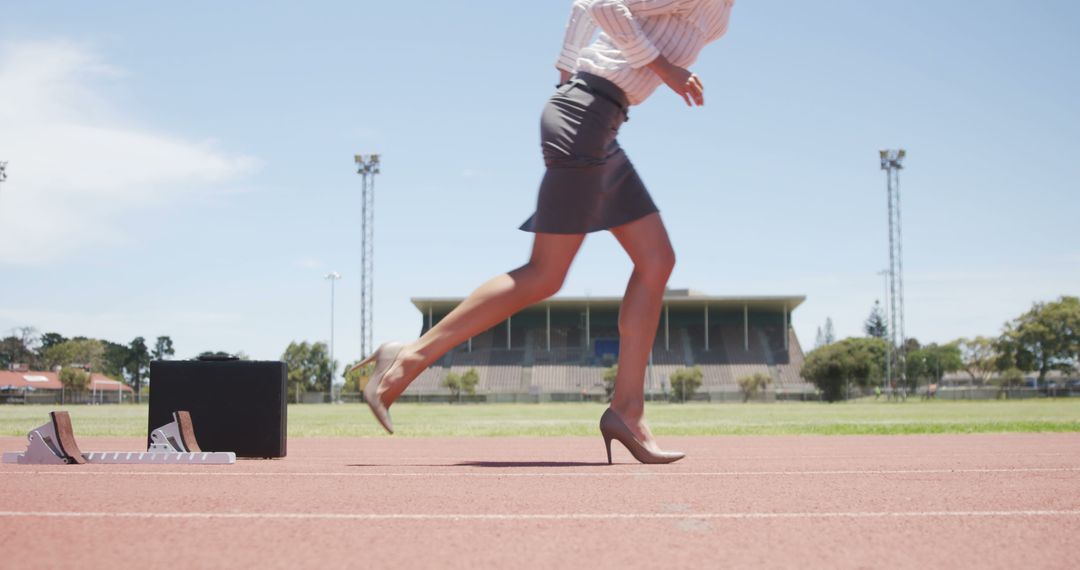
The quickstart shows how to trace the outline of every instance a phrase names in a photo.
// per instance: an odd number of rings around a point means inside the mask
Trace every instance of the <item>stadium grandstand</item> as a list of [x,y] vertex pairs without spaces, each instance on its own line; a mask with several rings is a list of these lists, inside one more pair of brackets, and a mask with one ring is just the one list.
[[[405,394],[419,399],[446,397],[450,392],[441,385],[447,374],[476,369],[479,375],[477,398],[488,401],[569,401],[604,397],[603,371],[617,361],[619,350],[618,315],[621,297],[554,297],[515,313],[503,322],[455,347],[414,381]],[[695,397],[712,400],[741,399],[736,379],[759,372],[772,377],[765,399],[803,399],[814,393],[814,388],[799,376],[804,354],[791,325],[791,312],[805,300],[805,296],[712,296],[690,289],[668,289],[665,294],[659,325],[648,368],[645,388],[648,399],[665,399],[670,391],[669,376],[679,368],[700,366],[704,380]],[[423,316],[421,334],[445,317],[464,298],[420,297],[411,300]]]

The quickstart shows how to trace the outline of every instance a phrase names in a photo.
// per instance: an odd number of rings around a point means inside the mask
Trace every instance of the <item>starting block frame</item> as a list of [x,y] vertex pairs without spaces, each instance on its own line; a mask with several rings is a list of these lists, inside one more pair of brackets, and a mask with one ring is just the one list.
[[77,464],[190,464],[212,465],[235,464],[235,452],[205,452],[200,449],[194,435],[194,430],[189,413],[185,411],[173,412],[174,421],[152,432],[150,449],[145,452],[81,452],[75,441],[69,414],[63,411],[50,413],[50,421],[27,433],[28,445],[25,452],[4,452],[3,463],[46,465]]

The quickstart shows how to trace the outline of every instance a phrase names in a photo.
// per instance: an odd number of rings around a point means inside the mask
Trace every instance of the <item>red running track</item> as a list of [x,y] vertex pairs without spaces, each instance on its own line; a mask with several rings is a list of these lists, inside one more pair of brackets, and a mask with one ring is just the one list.
[[[1007,434],[1001,435],[710,437],[662,438],[664,445],[689,452],[687,460],[667,466],[640,466],[620,447],[613,467],[606,464],[601,438],[293,439],[286,460],[240,462],[231,466],[0,466],[0,534],[4,541],[2,568],[165,568],[247,567],[270,568],[526,568],[579,567],[720,568],[1075,568],[1080,558],[1080,434]],[[141,439],[87,439],[79,443],[84,450],[138,450]],[[0,438],[0,450],[22,450],[23,438]]]

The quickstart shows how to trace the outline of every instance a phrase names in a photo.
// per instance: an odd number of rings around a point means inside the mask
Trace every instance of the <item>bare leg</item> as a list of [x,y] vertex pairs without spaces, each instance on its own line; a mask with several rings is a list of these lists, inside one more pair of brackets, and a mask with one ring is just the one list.
[[623,297],[618,320],[620,340],[618,367],[611,407],[648,449],[657,450],[655,441],[644,419],[644,381],[647,362],[656,336],[664,291],[675,262],[674,252],[659,214],[653,214],[610,230],[634,262],[634,268]]
[[380,398],[387,407],[396,399],[421,372],[454,347],[500,322],[523,308],[554,295],[561,287],[566,274],[584,239],[584,234],[539,234],[535,235],[530,261],[518,268],[490,279],[475,290],[443,319],[418,339],[402,348],[395,363],[385,375],[379,388]]

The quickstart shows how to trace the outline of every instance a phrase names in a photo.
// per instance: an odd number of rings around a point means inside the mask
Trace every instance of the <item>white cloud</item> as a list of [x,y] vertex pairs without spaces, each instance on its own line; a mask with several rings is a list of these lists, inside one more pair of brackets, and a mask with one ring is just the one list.
[[172,204],[244,176],[258,166],[258,160],[221,151],[212,140],[192,141],[136,124],[108,100],[106,82],[123,81],[123,71],[102,61],[92,49],[67,41],[12,43],[0,45],[0,157],[8,162],[9,180],[0,189],[0,264],[19,264],[55,261],[90,246],[121,243],[128,239],[124,226],[125,217],[138,210]]

